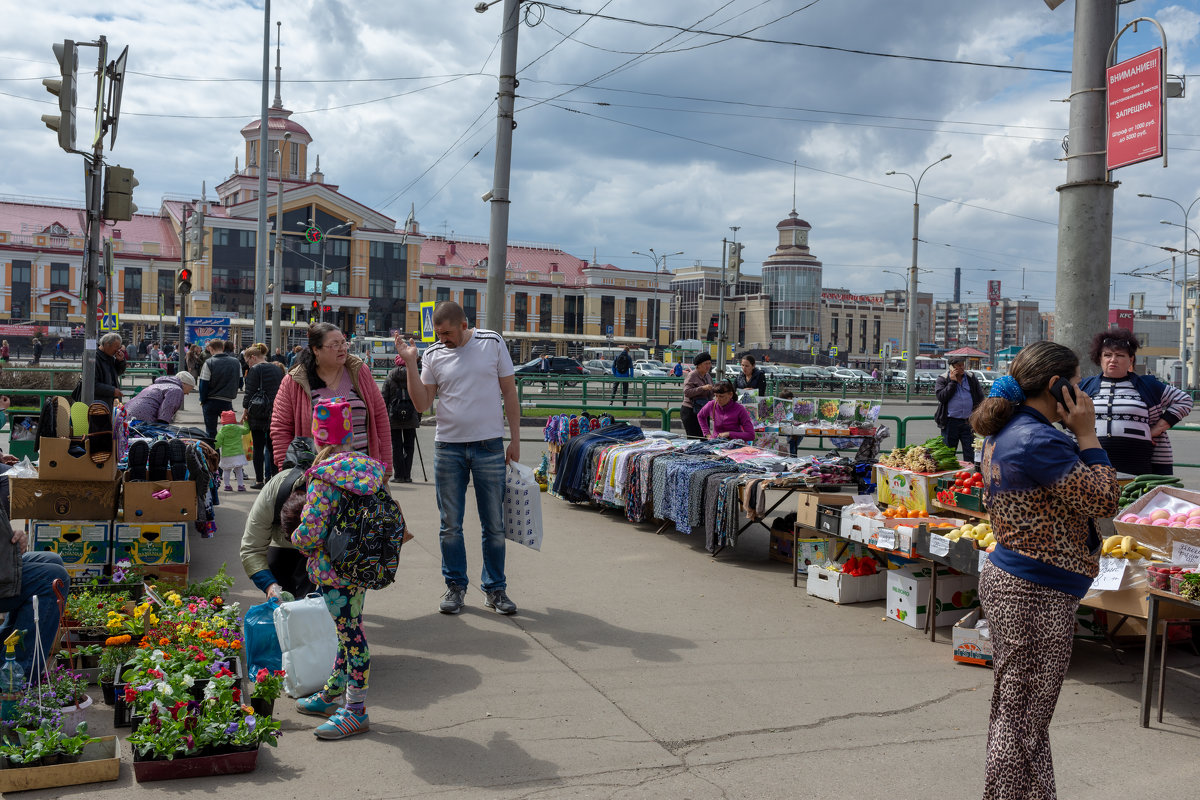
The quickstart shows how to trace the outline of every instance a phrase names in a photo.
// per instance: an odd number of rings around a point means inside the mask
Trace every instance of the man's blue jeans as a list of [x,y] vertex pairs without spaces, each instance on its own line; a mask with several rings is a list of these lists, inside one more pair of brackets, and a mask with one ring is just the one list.
[[205,428],[210,439],[215,439],[220,422],[220,414],[224,411],[233,409],[233,401],[213,398],[210,398],[202,404],[202,411]]
[[42,650],[39,666],[43,668],[53,646],[59,625],[60,616],[56,597],[51,586],[55,578],[64,581],[64,597],[69,585],[69,575],[61,559],[55,552],[28,552],[22,555],[21,592],[13,597],[0,599],[0,611],[8,612],[8,616],[0,632],[0,642],[16,629],[23,629],[27,633],[15,650],[16,661],[22,666],[28,680],[33,677],[32,668],[34,656],[34,627],[33,596],[38,596],[38,616]]
[[440,539],[443,575],[447,585],[469,586],[463,528],[467,483],[473,481],[482,531],[483,566],[480,585],[484,591],[505,590],[505,544],[503,510],[506,466],[503,438],[497,438],[477,442],[461,443],[435,442],[435,485],[440,518]]

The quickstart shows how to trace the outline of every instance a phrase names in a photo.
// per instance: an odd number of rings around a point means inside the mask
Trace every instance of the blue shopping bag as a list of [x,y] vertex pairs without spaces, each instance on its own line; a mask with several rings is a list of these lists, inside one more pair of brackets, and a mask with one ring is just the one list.
[[249,608],[244,617],[244,644],[249,676],[255,676],[260,669],[265,668],[272,672],[282,669],[282,653],[274,622],[274,611],[281,604],[278,599],[272,598],[266,602]]

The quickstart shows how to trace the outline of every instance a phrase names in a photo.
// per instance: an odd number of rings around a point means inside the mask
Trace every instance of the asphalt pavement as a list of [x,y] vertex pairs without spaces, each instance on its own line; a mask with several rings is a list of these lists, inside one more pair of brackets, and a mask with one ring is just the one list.
[[[461,616],[438,614],[441,581],[435,494],[417,462],[413,484],[391,487],[416,538],[405,546],[396,585],[368,595],[364,617],[373,658],[368,703],[372,731],[341,742],[319,742],[311,733],[319,720],[299,715],[286,697],[275,705],[285,731],[277,749],[264,749],[253,774],[134,785],[128,750],[117,782],[25,793],[34,798],[209,797],[217,793],[249,797],[480,798],[967,798],[981,796],[992,671],[952,662],[947,628],[936,641],[883,616],[883,601],[839,607],[793,588],[788,566],[767,559],[767,534],[757,526],[715,559],[703,550],[703,539],[628,523],[620,515],[543,496],[545,538],[541,553],[513,545],[508,548],[508,589],[521,612],[504,618],[483,607],[483,595],[473,586]],[[1172,646],[1165,721],[1147,730],[1138,726],[1141,650],[1135,645],[1119,658],[1102,645],[1080,642],[1051,727],[1060,797],[1094,800],[1188,796],[1200,734],[1200,659],[1186,646]],[[192,538],[192,575],[209,576],[224,562],[238,581],[230,596],[245,608],[264,599],[241,571],[237,545],[255,492],[222,494],[214,539]],[[468,492],[468,562],[473,578],[480,568],[477,518]],[[523,430],[522,463],[536,465],[541,455],[540,429]],[[433,427],[418,430],[426,470],[432,479]],[[92,709],[93,732],[110,732],[108,708]],[[180,417],[187,424],[201,419],[194,394]]]

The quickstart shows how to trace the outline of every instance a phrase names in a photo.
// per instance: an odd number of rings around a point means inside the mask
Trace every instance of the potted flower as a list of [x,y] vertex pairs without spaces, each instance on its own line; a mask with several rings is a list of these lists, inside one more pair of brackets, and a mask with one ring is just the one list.
[[89,683],[87,677],[66,668],[59,664],[50,669],[42,680],[28,685],[17,703],[17,714],[13,725],[30,729],[40,728],[47,722],[61,728],[72,729],[82,719],[86,711],[92,704],[92,698],[86,693]]
[[251,705],[257,715],[264,716],[271,716],[273,712],[273,706],[275,701],[282,693],[285,672],[281,670],[273,671],[261,667],[255,676],[250,693]]
[[231,676],[214,677],[201,699],[163,700],[150,689],[147,704],[148,713],[127,740],[133,749],[135,778],[140,782],[163,779],[246,772],[255,769],[258,747],[264,743],[275,746],[281,727],[279,721],[254,715],[252,707],[240,704],[238,691]]
[[99,658],[99,682],[105,703],[112,706],[115,702],[114,693],[114,686],[120,676],[120,671],[125,664],[133,655],[136,649],[131,643],[131,637],[127,634],[107,638]]
[[13,767],[49,766],[61,763],[73,763],[79,761],[86,745],[100,740],[87,735],[88,726],[86,721],[76,724],[74,736],[67,736],[59,723],[45,720],[33,728],[17,727],[17,742],[0,746],[0,751]]

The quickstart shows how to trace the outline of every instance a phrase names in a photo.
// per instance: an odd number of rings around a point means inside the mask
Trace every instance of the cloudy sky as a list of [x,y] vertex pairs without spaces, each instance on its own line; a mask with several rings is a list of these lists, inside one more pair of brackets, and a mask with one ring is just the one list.
[[[947,153],[954,157],[928,172],[921,187],[922,288],[949,299],[954,267],[962,267],[964,300],[982,299],[988,279],[1000,279],[1005,293],[1053,306],[1062,138],[1066,132],[1074,2],[1050,12],[1041,0],[905,1],[858,0],[562,0],[563,6],[528,2],[519,36],[519,95],[513,159],[511,239],[553,243],[576,255],[630,268],[651,266],[631,251],[684,252],[668,263],[720,263],[722,237],[737,235],[752,273],[777,244],[775,225],[793,208],[793,161],[797,212],[812,225],[811,249],[825,264],[824,285],[862,291],[898,288],[910,259],[912,184],[891,169],[916,174]],[[311,133],[327,179],[348,195],[402,221],[414,204],[424,232],[487,236],[489,207],[479,197],[491,187],[501,4],[481,15],[468,0],[275,0],[272,19],[283,21],[283,102]],[[259,114],[263,21],[262,2],[130,0],[100,17],[93,2],[28,4],[0,30],[0,128],[7,149],[0,194],[83,200],[80,158],[63,153],[38,118],[54,110],[39,80],[56,73],[50,43],[108,37],[111,57],[129,45],[129,72],[113,161],[136,169],[138,206],[152,212],[165,194],[199,196],[202,180],[211,188],[230,175],[244,148],[238,129]],[[1194,4],[1142,0],[1121,6],[1122,24],[1137,16],[1154,16],[1168,31],[1168,72],[1189,75],[1188,98],[1169,102],[1169,170],[1158,160],[1118,170],[1112,262],[1117,306],[1127,306],[1129,292],[1146,291],[1148,306],[1165,312],[1169,283],[1119,273],[1171,271],[1170,255],[1158,246],[1182,246],[1183,231],[1158,221],[1182,222],[1182,212],[1169,202],[1137,198],[1139,191],[1190,203],[1200,192],[1200,67],[1200,17]],[[1150,25],[1122,39],[1121,59],[1158,45]],[[772,42],[715,36],[738,33]],[[912,57],[983,64],[936,63]]]

